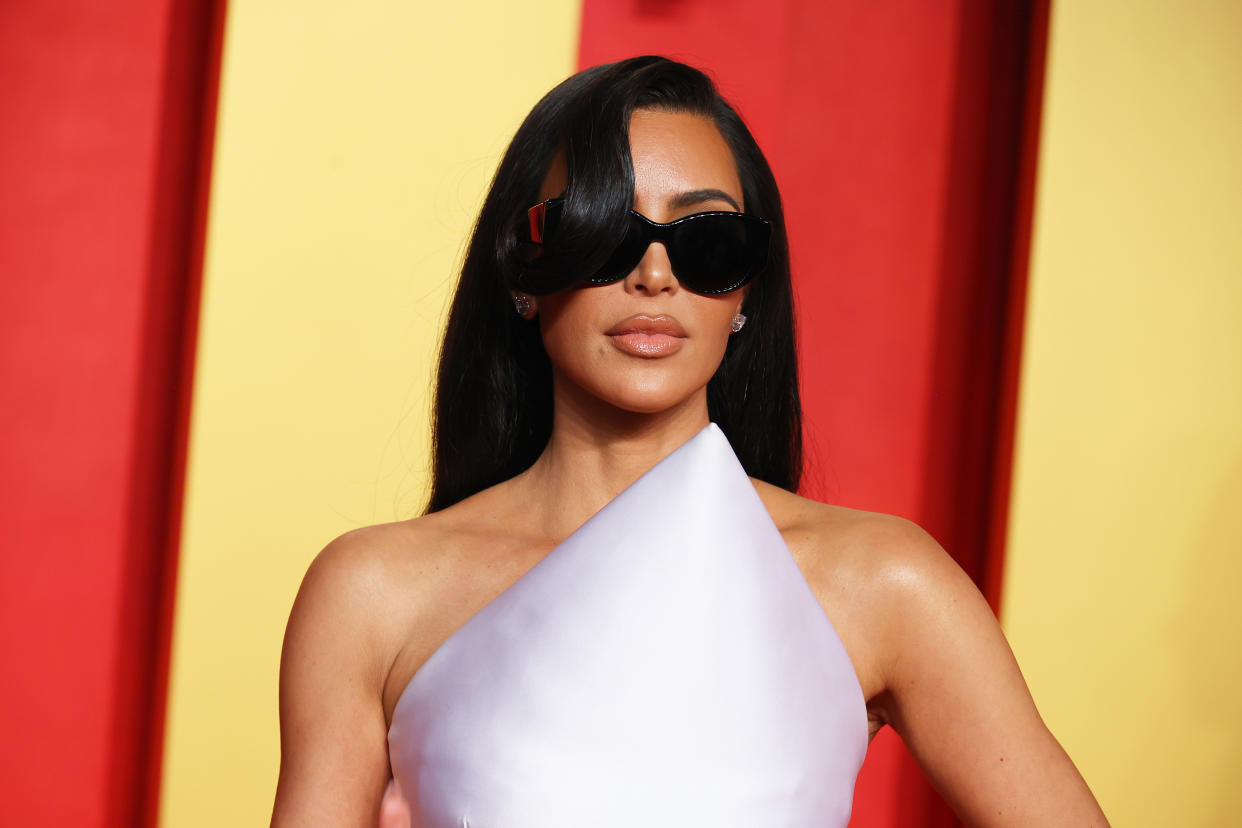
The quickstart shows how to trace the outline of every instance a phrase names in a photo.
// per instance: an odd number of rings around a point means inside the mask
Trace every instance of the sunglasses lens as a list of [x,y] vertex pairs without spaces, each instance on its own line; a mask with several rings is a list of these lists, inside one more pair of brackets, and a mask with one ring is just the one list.
[[670,247],[670,256],[677,278],[689,289],[702,293],[722,293],[738,288],[747,279],[751,258],[747,251],[751,241],[746,221],[738,214],[726,215],[706,215],[694,218],[676,226]]
[[625,236],[605,264],[589,281],[596,284],[604,284],[614,282],[626,277],[638,265],[651,241],[647,228],[640,220],[632,218],[627,227]]

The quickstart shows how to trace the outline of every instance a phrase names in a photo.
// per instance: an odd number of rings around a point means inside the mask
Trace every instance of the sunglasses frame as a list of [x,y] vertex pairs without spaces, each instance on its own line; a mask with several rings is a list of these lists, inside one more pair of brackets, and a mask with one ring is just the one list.
[[[750,214],[734,211],[709,211],[688,215],[666,223],[655,222],[631,208],[630,213],[631,221],[636,220],[643,233],[643,251],[635,261],[627,267],[621,265],[618,272],[588,277],[583,281],[596,285],[609,284],[623,279],[630,273],[653,242],[659,241],[665,246],[675,276],[680,284],[693,292],[705,295],[721,295],[737,290],[746,284],[766,267],[769,249],[771,230],[770,222]],[[697,280],[693,278],[688,282],[677,273],[679,267],[672,261],[679,257],[673,239],[679,227],[691,222],[716,217],[725,217],[730,221],[742,221],[746,230],[747,248],[762,247],[762,255],[751,253],[753,260],[738,278],[728,283],[726,287],[703,289],[692,284]],[[555,197],[536,204],[527,210],[530,242],[543,247],[547,237],[554,232],[565,199]]]

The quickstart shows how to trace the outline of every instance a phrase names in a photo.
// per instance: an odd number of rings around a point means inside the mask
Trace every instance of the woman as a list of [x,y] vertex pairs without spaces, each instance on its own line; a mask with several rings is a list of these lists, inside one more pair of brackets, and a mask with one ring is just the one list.
[[788,255],[779,196],[771,172],[745,126],[701,72],[661,58],[643,57],[586,70],[553,89],[530,113],[503,158],[475,229],[447,326],[438,377],[433,492],[426,516],[348,533],[322,551],[308,572],[289,620],[281,671],[282,762],[273,824],[374,824],[392,771],[410,804],[391,789],[384,808],[412,808],[415,825],[844,825],[866,740],[885,724],[893,726],[951,805],[971,825],[1105,825],[1105,818],[1070,760],[1042,723],[999,627],[974,585],[924,531],[901,519],[816,503],[796,496],[802,455]]

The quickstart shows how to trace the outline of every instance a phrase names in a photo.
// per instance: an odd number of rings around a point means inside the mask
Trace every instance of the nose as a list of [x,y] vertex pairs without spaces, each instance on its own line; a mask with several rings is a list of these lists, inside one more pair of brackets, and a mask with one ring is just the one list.
[[675,276],[663,242],[653,240],[636,266],[625,279],[626,290],[652,296],[662,293],[675,293],[679,288],[679,284]]

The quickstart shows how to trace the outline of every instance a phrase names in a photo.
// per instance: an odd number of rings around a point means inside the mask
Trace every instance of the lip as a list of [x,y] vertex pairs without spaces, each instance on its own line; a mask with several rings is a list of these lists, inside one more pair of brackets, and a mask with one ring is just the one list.
[[623,352],[635,356],[646,358],[656,358],[668,356],[680,350],[687,336],[684,329],[674,317],[666,315],[651,316],[644,314],[637,314],[623,320],[612,327],[606,333],[613,345]]

